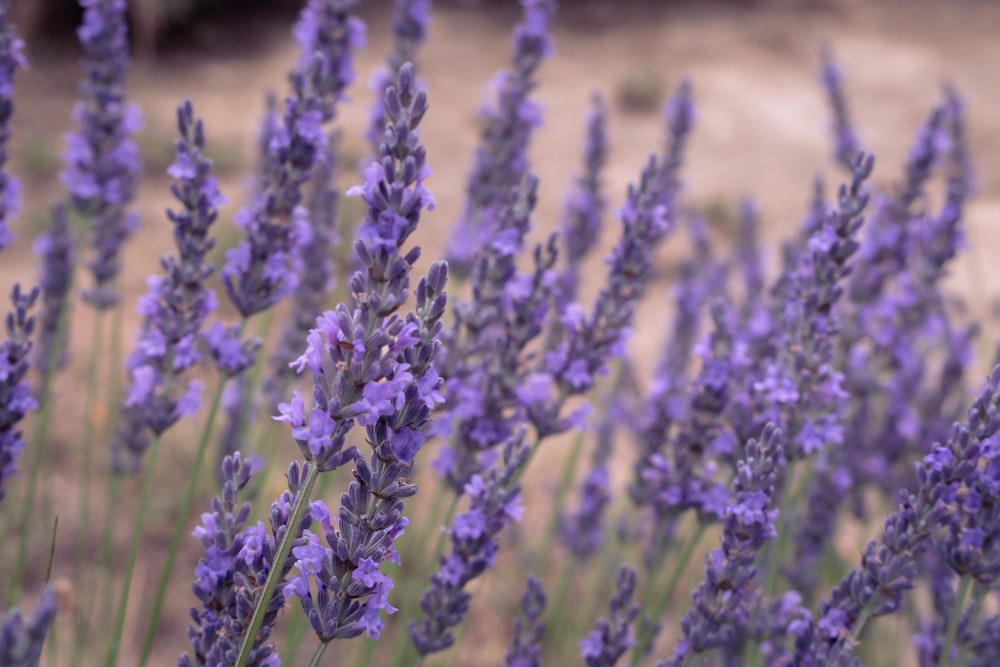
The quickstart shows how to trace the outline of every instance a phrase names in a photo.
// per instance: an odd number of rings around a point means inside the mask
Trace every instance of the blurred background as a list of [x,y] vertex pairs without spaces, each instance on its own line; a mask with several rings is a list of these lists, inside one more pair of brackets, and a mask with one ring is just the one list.
[[[843,68],[849,105],[863,147],[877,155],[875,183],[888,189],[902,178],[902,165],[915,134],[949,80],[966,100],[977,190],[966,219],[968,249],[948,280],[971,314],[989,321],[1000,281],[991,271],[1000,242],[1000,2],[908,0],[563,0],[554,27],[556,54],[542,65],[537,95],[546,119],[531,148],[532,165],[542,180],[534,237],[539,240],[558,224],[564,191],[580,168],[585,115],[592,90],[601,91],[610,102],[610,155],[604,183],[614,211],[646,159],[663,144],[662,103],[684,76],[692,81],[698,117],[683,171],[685,203],[706,217],[713,235],[723,245],[734,234],[740,197],[752,196],[758,204],[772,269],[778,265],[780,243],[797,229],[818,175],[833,189],[843,176],[833,162],[829,111],[818,78],[820,45],[827,43]],[[139,321],[132,308],[159,256],[172,250],[171,229],[162,210],[171,203],[165,170],[172,160],[176,104],[189,97],[205,123],[209,147],[228,203],[216,228],[219,256],[239,238],[231,215],[244,203],[266,91],[284,95],[286,75],[298,53],[290,31],[301,3],[291,0],[131,0],[135,61],[129,76],[129,96],[142,106],[146,127],[139,136],[146,171],[137,196],[142,227],[124,252],[125,345],[130,346]],[[516,0],[435,0],[429,39],[419,50],[419,70],[429,89],[431,109],[421,129],[434,175],[426,183],[438,201],[414,237],[428,261],[440,257],[463,202],[466,175],[477,140],[477,111],[489,93],[489,81],[510,59],[510,30],[520,17]],[[73,0],[14,0],[14,15],[32,68],[17,75],[10,170],[23,181],[25,206],[14,226],[16,244],[1,256],[3,292],[16,280],[34,282],[37,268],[30,244],[48,223],[48,206],[64,196],[58,175],[80,72],[74,30],[81,13]],[[391,0],[361,0],[359,13],[368,26],[368,45],[356,58],[357,78],[340,110],[342,189],[356,184],[367,149],[364,134],[373,95],[366,84],[391,49]],[[77,357],[57,385],[61,416],[53,432],[70,464],[52,471],[70,503],[76,496],[72,444],[81,419],[85,337],[69,334]],[[476,664],[502,654],[507,634],[493,631],[509,617],[492,615],[490,599],[515,600],[522,581],[504,587],[501,574],[476,591],[487,602],[476,605],[461,664]],[[677,259],[688,250],[678,237],[666,243],[659,282],[640,314],[631,353],[638,358],[654,359],[670,309],[667,296]],[[155,664],[173,664],[185,644],[189,573],[200,553],[193,538],[179,558],[177,582],[164,618]],[[172,527],[172,505],[166,497],[152,515],[146,554],[136,575],[134,609],[141,609],[144,585],[159,574],[159,553]],[[195,426],[181,424],[173,435],[160,489],[188,468],[193,443],[184,442]],[[554,484],[537,464],[526,485],[541,503]],[[70,331],[89,331],[90,308],[76,304]],[[345,225],[355,225],[362,213],[355,200],[343,200]],[[595,292],[604,274],[597,257],[584,300]],[[602,241],[606,250],[614,244],[619,229],[609,218]],[[984,365],[994,346],[989,326],[981,340]],[[71,550],[56,561],[56,576],[70,569]],[[127,637],[122,664],[129,664],[137,625]],[[72,536],[74,511],[66,511],[60,531]],[[695,557],[689,575],[697,578],[702,559]],[[36,585],[45,573],[41,563],[31,574]],[[556,446],[542,456],[560,457]]]

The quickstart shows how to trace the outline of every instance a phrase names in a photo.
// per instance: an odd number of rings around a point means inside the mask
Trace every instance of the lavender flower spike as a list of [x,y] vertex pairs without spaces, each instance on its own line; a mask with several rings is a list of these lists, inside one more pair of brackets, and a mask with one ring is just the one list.
[[14,310],[7,315],[6,322],[7,338],[0,343],[0,502],[5,496],[4,479],[15,474],[17,457],[24,445],[21,432],[16,427],[28,411],[37,408],[37,403],[32,396],[25,378],[30,368],[31,337],[35,327],[35,320],[27,314],[39,296],[39,291],[37,287],[27,294],[21,291],[20,285],[15,284],[12,294]]
[[631,625],[639,612],[639,605],[632,602],[636,585],[636,573],[634,569],[622,565],[619,571],[616,584],[616,591],[609,604],[610,618],[598,620],[596,629],[580,642],[581,655],[585,660],[588,667],[613,667],[624,654],[635,642],[632,632]]
[[393,24],[394,50],[388,59],[387,67],[376,70],[371,81],[371,88],[375,93],[375,100],[370,113],[369,128],[366,136],[376,154],[384,134],[386,118],[383,102],[385,93],[395,80],[402,65],[409,62],[416,65],[416,50],[425,39],[431,12],[431,0],[394,0]]
[[833,56],[830,48],[824,45],[821,51],[822,65],[820,75],[833,115],[834,145],[834,156],[839,164],[849,171],[853,170],[856,156],[860,151],[860,143],[852,126],[842,86],[842,74],[840,69],[833,60]]
[[423,656],[449,648],[455,641],[453,629],[461,623],[468,612],[471,595],[464,590],[465,586],[493,566],[499,546],[498,535],[511,520],[519,520],[523,513],[519,484],[515,479],[527,459],[528,452],[523,429],[506,442],[502,460],[483,475],[475,475],[464,491],[470,498],[469,510],[455,517],[449,530],[452,548],[449,554],[441,556],[439,563],[419,601],[423,614],[420,620],[410,622],[409,631],[412,642],[418,653]]
[[67,328],[64,324],[70,305],[70,294],[75,266],[75,236],[68,220],[68,212],[65,205],[59,204],[52,208],[52,225],[35,243],[35,251],[41,258],[41,274],[38,282],[42,290],[42,309],[37,348],[33,364],[44,377],[50,377],[65,365]]
[[[179,136],[175,143],[176,159],[167,171],[175,180],[170,189],[183,208],[177,211],[167,210],[167,216],[174,226],[174,238],[179,254],[161,259],[163,274],[151,276],[147,282],[150,291],[140,300],[138,310],[143,316],[143,325],[136,348],[125,363],[132,380],[125,402],[126,421],[138,421],[155,434],[161,434],[182,416],[193,414],[199,406],[200,381],[192,380],[182,394],[175,393],[176,379],[200,360],[197,339],[205,320],[217,305],[215,293],[205,285],[213,270],[206,258],[216,242],[208,235],[224,200],[211,173],[211,160],[205,156],[205,139],[201,120],[195,118],[192,103],[186,102],[177,109]],[[124,445],[132,459],[127,466],[134,469],[145,448],[145,438],[131,442],[123,438],[116,438],[116,444]],[[122,459],[126,453],[116,446],[114,454],[116,470],[126,467]]]
[[578,178],[566,200],[562,228],[563,244],[566,250],[566,265],[559,279],[559,301],[563,306],[576,300],[581,263],[599,240],[603,217],[606,207],[606,200],[601,190],[601,173],[607,159],[606,110],[603,99],[598,93],[594,93],[587,123],[587,136],[584,152],[584,172]]
[[47,635],[58,610],[58,601],[55,589],[49,585],[44,590],[32,617],[26,622],[17,608],[13,609],[0,619],[0,665],[7,667],[38,667]]
[[129,63],[129,44],[125,0],[79,0],[84,10],[82,25],[76,30],[84,52],[83,65],[86,75],[80,89],[82,99],[72,113],[79,127],[78,131],[67,136],[67,147],[64,153],[66,167],[60,177],[70,193],[73,206],[89,223],[90,241],[94,255],[88,264],[94,279],[93,285],[83,297],[97,309],[108,309],[117,304],[119,297],[115,284],[120,268],[119,251],[137,225],[137,216],[125,212],[134,195],[140,168],[139,151],[130,136],[141,127],[141,117],[138,107],[126,102],[124,91],[125,74]]
[[497,96],[496,106],[483,111],[484,123],[473,166],[467,183],[465,210],[453,233],[448,253],[449,266],[456,276],[465,277],[472,269],[473,255],[491,236],[492,228],[504,205],[511,189],[523,181],[529,170],[527,152],[532,131],[541,124],[541,113],[528,96],[536,85],[535,74],[543,59],[553,51],[548,29],[556,9],[556,0],[522,0],[524,19],[514,29],[514,51],[511,70],[499,72],[495,84]]
[[532,575],[528,579],[521,603],[522,614],[514,619],[514,637],[512,645],[505,653],[505,667],[541,667],[542,648],[541,644],[545,630],[545,623],[541,620],[547,601],[540,579]]
[[[301,394],[281,406],[279,420],[290,424],[301,453],[319,472],[332,470],[350,460],[355,464],[354,479],[342,499],[335,526],[324,503],[313,502],[312,513],[319,520],[327,547],[311,531],[293,550],[297,572],[280,591],[285,598],[297,597],[321,643],[365,634],[378,639],[383,625],[379,612],[395,612],[387,598],[393,582],[380,568],[384,561],[400,563],[394,544],[409,522],[403,514],[406,499],[418,491],[410,481],[414,460],[424,442],[433,406],[440,401],[440,380],[433,364],[438,348],[446,302],[447,266],[435,263],[415,289],[415,311],[403,317],[397,313],[408,297],[410,269],[419,256],[419,248],[402,255],[400,249],[416,228],[422,209],[432,201],[422,182],[428,173],[425,152],[416,130],[428,106],[425,92],[416,88],[412,65],[401,67],[397,85],[386,93],[386,140],[380,145],[379,160],[365,171],[366,183],[347,192],[361,195],[369,208],[354,249],[363,268],[351,277],[352,311],[344,304],[318,318],[305,352],[295,365],[308,368],[314,377],[313,406],[307,417]],[[365,427],[370,456],[343,444],[356,421]]]
[[[193,533],[207,550],[195,569],[196,580],[191,589],[203,608],[190,610],[194,625],[187,631],[193,653],[180,656],[179,667],[232,666],[242,634],[246,631],[258,592],[273,567],[277,544],[290,529],[298,540],[313,518],[309,511],[297,526],[289,526],[292,503],[308,470],[293,462],[287,472],[288,488],[271,506],[269,518],[270,533],[262,523],[246,526],[250,511],[249,502],[240,502],[239,495],[250,481],[253,465],[237,453],[224,459],[222,470],[224,482],[222,497],[213,500],[211,513],[202,514],[202,524]],[[280,662],[273,645],[268,642],[272,627],[284,604],[281,595],[274,595],[269,602],[261,629],[257,634],[247,665],[253,667],[278,667]],[[293,567],[293,560],[288,557],[280,569],[283,580]]]
[[9,221],[16,216],[20,208],[21,200],[20,182],[3,171],[7,160],[7,142],[10,136],[10,123],[14,108],[13,101],[13,80],[16,69],[28,67],[23,54],[24,43],[16,37],[14,27],[8,23],[10,0],[0,0],[0,251],[8,246],[14,238],[8,228]]
[[771,504],[776,474],[784,462],[781,444],[781,432],[769,423],[758,441],[751,440],[746,446],[745,457],[739,464],[734,483],[734,500],[725,510],[721,547],[707,556],[705,578],[692,595],[693,603],[681,622],[683,637],[676,645],[673,656],[661,664],[666,667],[678,667],[689,664],[693,656],[724,644],[738,634],[747,621],[746,607],[753,601],[752,589],[756,571],[754,563],[765,542],[776,537],[775,522],[779,511]]
[[[796,664],[814,664],[815,657],[836,653],[849,653],[866,628],[869,619],[894,613],[902,607],[903,595],[916,584],[919,557],[930,545],[934,529],[938,527],[952,528],[957,515],[967,509],[966,499],[976,492],[977,478],[986,477],[995,494],[1000,485],[1000,454],[994,444],[1000,432],[1000,366],[994,368],[986,384],[969,410],[967,422],[954,425],[947,443],[935,447],[917,466],[917,493],[900,492],[896,510],[886,519],[881,540],[870,542],[864,549],[860,566],[848,574],[821,603],[817,622],[799,628],[796,634]],[[964,545],[974,555],[977,550],[975,538]],[[957,552],[949,555],[956,561],[963,560]]]

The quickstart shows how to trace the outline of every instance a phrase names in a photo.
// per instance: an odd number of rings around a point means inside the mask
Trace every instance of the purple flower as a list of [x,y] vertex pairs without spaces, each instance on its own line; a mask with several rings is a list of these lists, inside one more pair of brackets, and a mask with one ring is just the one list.
[[129,40],[125,0],[81,0],[83,21],[77,32],[84,54],[82,63],[86,75],[80,89],[82,98],[72,113],[79,126],[77,132],[67,136],[67,147],[63,155],[66,167],[60,178],[69,191],[74,208],[88,223],[93,257],[87,265],[94,277],[93,285],[83,297],[97,309],[107,309],[117,304],[119,297],[114,284],[120,269],[119,250],[137,225],[137,217],[125,211],[133,198],[140,170],[139,150],[130,137],[141,127],[141,117],[138,107],[127,102],[124,96],[124,80],[129,61]]
[[5,496],[5,479],[17,473],[16,463],[20,451],[24,446],[22,435],[17,426],[28,412],[37,408],[37,404],[30,391],[26,378],[30,367],[31,337],[35,327],[35,319],[28,314],[40,294],[37,287],[28,293],[23,293],[19,284],[15,284],[12,293],[13,311],[8,313],[6,319],[6,338],[0,342],[0,502]]
[[464,590],[467,585],[492,567],[499,547],[498,535],[509,522],[520,518],[520,484],[515,480],[526,461],[528,452],[522,431],[505,444],[502,462],[483,475],[475,476],[466,489],[470,504],[467,511],[455,517],[449,530],[451,552],[441,556],[437,570],[431,575],[430,583],[421,596],[420,605],[423,612],[419,620],[410,622],[409,631],[412,642],[421,657],[444,650],[454,643],[453,629],[462,622],[468,610],[471,595]]
[[10,134],[10,123],[13,113],[14,74],[17,69],[28,67],[23,55],[24,44],[16,35],[13,26],[8,23],[8,1],[0,4],[0,250],[6,248],[13,239],[9,226],[10,221],[17,216],[21,205],[20,186],[19,181],[8,175],[4,169],[8,157],[6,144]]
[[579,277],[582,262],[599,240],[603,218],[607,204],[602,191],[601,174],[607,159],[606,110],[602,97],[594,92],[587,121],[587,136],[584,151],[584,171],[576,180],[564,204],[561,234],[566,253],[565,267],[560,275],[557,308],[573,303],[577,297]]
[[833,60],[831,50],[825,46],[821,51],[822,65],[820,75],[833,115],[834,145],[834,156],[840,165],[849,171],[853,170],[856,156],[860,151],[860,142],[856,136],[850,120],[845,97],[842,88],[842,72]]
[[66,361],[69,297],[75,265],[75,238],[69,222],[67,208],[61,204],[53,207],[51,212],[52,222],[50,228],[35,242],[35,251],[40,257],[41,266],[39,284],[42,291],[42,311],[39,321],[38,344],[33,363],[43,376],[49,379],[64,366]]
[[[181,667],[200,667],[204,665],[231,665],[241,639],[241,634],[248,624],[255,600],[255,589],[262,585],[271,567],[276,543],[286,531],[294,529],[299,536],[313,519],[309,512],[297,527],[288,527],[291,503],[302,479],[299,467],[293,463],[288,472],[289,489],[270,508],[270,534],[262,524],[246,525],[251,511],[249,502],[240,502],[240,494],[251,480],[252,464],[238,453],[225,457],[222,465],[223,493],[212,501],[212,511],[202,515],[202,524],[192,532],[206,548],[206,555],[201,558],[195,571],[197,578],[191,589],[202,606],[191,610],[192,625],[187,632],[192,652],[183,654],[178,662]],[[272,598],[248,664],[257,667],[275,667],[279,664],[274,646],[268,642],[271,628],[281,609],[281,593]],[[295,560],[290,556],[282,566],[282,579],[287,579]]]
[[733,484],[734,499],[727,509],[723,522],[722,545],[706,557],[705,578],[692,594],[693,602],[681,622],[683,640],[676,645],[673,655],[664,664],[674,667],[687,664],[693,656],[722,645],[741,633],[741,618],[746,618],[741,609],[753,603],[753,584],[756,573],[755,562],[760,551],[767,541],[775,537],[775,522],[778,512],[772,503],[776,475],[784,464],[780,431],[768,424],[758,441],[749,441]]
[[629,648],[635,644],[631,626],[639,612],[639,605],[632,602],[636,585],[636,571],[623,565],[619,571],[614,595],[609,602],[609,619],[602,618],[597,621],[597,627],[587,637],[580,641],[581,655],[585,660],[588,667],[613,667]]
[[521,601],[521,614],[514,619],[514,636],[512,644],[505,654],[505,667],[541,667],[542,649],[541,643],[544,636],[545,626],[542,617],[546,604],[546,597],[541,580],[534,576],[529,576]]
[[[319,508],[327,547],[311,540],[309,549],[295,548],[299,573],[283,590],[287,597],[296,596],[321,643],[364,634],[377,639],[383,627],[380,612],[395,613],[387,598],[393,582],[380,568],[383,561],[400,562],[394,544],[409,522],[403,515],[405,500],[418,490],[410,480],[414,459],[424,440],[441,381],[433,365],[445,310],[446,264],[434,264],[415,289],[415,311],[403,316],[397,312],[408,298],[410,269],[419,256],[419,248],[403,253],[402,247],[418,223],[422,208],[431,200],[422,183],[426,174],[425,151],[415,130],[428,106],[425,92],[416,89],[411,65],[401,68],[397,84],[386,93],[387,139],[380,145],[378,170],[369,170],[365,185],[357,189],[369,208],[354,250],[361,268],[350,280],[351,301],[317,318],[304,355],[293,365],[308,369],[313,376],[313,406],[308,410],[297,391],[290,403],[281,405],[279,420],[289,423],[302,456],[321,473],[352,461],[355,470],[348,492],[343,495],[336,528],[328,522],[329,511]],[[367,457],[355,447],[343,447],[356,421],[364,427],[371,454]],[[368,233],[386,213],[403,222],[388,235]]]
[[387,67],[376,70],[371,79],[371,88],[375,93],[375,102],[372,107],[369,118],[369,127],[366,137],[376,154],[384,136],[386,117],[382,101],[387,90],[395,80],[401,67],[408,62],[416,66],[416,52],[421,43],[425,40],[431,11],[431,0],[395,0],[393,18],[393,50],[388,58]]
[[45,587],[33,615],[26,621],[18,608],[12,609],[0,618],[0,664],[16,667],[39,665],[45,641],[58,610],[58,596],[54,586],[49,585]]
[[[216,244],[209,232],[218,215],[217,208],[224,200],[218,190],[217,181],[211,174],[211,160],[204,155],[205,139],[201,120],[195,118],[192,105],[187,101],[177,109],[179,137],[175,144],[176,160],[170,171],[183,177],[172,184],[171,191],[182,207],[178,210],[168,210],[167,215],[173,226],[178,255],[161,258],[163,274],[151,277],[148,283],[150,291],[140,302],[143,324],[136,347],[126,364],[132,381],[124,407],[135,414],[129,419],[136,423],[141,421],[155,434],[160,435],[185,414],[192,414],[197,408],[197,395],[193,383],[186,394],[177,395],[174,381],[201,360],[195,342],[207,317],[216,306],[215,293],[205,285],[214,270],[206,257]],[[129,442],[121,431],[115,441],[128,451],[115,448],[113,455],[115,469],[136,469],[144,452],[145,439]]]
[[496,103],[482,110],[484,123],[473,166],[466,187],[466,201],[463,215],[456,225],[448,252],[449,267],[457,275],[464,278],[473,270],[474,254],[493,234],[494,221],[506,205],[510,190],[519,185],[528,173],[527,151],[532,132],[539,123],[539,115],[528,98],[535,85],[536,72],[543,59],[553,51],[547,30],[555,12],[555,0],[523,0],[523,21],[514,28],[514,52],[510,70],[500,72],[495,83]]

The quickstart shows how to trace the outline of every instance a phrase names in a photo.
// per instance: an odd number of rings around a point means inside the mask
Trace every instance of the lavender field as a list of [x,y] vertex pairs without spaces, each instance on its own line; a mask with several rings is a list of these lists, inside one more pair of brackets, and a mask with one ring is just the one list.
[[675,666],[1000,665],[1000,348],[995,332],[1000,285],[991,272],[1000,202],[999,10],[986,3],[809,2],[703,3],[527,0],[469,5],[425,0],[326,0],[178,34],[152,49],[125,0],[81,0],[80,26],[66,39],[17,26],[25,6],[0,1],[0,291],[9,296],[0,356],[0,667],[28,665]]

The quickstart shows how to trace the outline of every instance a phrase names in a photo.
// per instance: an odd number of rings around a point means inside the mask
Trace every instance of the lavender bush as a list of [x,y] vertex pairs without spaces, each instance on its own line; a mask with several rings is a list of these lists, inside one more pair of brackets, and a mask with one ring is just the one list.
[[[757,205],[744,197],[732,239],[688,198],[683,179],[689,139],[697,130],[697,82],[683,80],[663,107],[663,136],[624,193],[611,193],[606,168],[614,112],[597,92],[589,97],[581,161],[557,222],[543,220],[530,146],[545,117],[535,97],[542,62],[554,52],[555,0],[523,0],[509,64],[494,81],[446,260],[425,264],[414,240],[436,208],[429,187],[438,152],[420,133],[423,119],[446,103],[421,76],[419,48],[434,28],[429,0],[395,0],[388,65],[377,73],[359,184],[341,193],[337,181],[353,178],[340,123],[365,35],[356,0],[308,0],[293,29],[298,47],[284,93],[269,97],[250,193],[233,218],[242,235],[214,266],[224,201],[210,155],[213,134],[188,100],[179,103],[169,190],[177,202],[164,216],[174,239],[135,307],[142,318],[133,350],[121,354],[122,251],[138,221],[130,211],[139,181],[138,110],[125,96],[130,57],[125,1],[81,0],[84,78],[50,227],[37,240],[39,287],[14,287],[0,352],[0,515],[7,530],[0,570],[0,665],[160,664],[168,655],[182,667],[228,667],[339,664],[413,667],[475,640],[505,647],[475,662],[534,667],[545,664],[853,667],[880,664],[881,633],[890,628],[921,665],[992,666],[1000,656],[1000,365],[985,378],[971,348],[979,329],[943,284],[960,253],[973,181],[965,104],[950,85],[918,131],[898,182],[867,152],[849,103],[846,75],[823,47],[817,89],[830,102],[832,163],[843,176],[832,197],[817,179],[804,216],[769,272]],[[0,0],[0,250],[10,244],[20,193],[7,156],[16,69],[26,66],[6,0]],[[665,300],[670,316],[656,360],[629,355],[629,338],[652,327],[638,310],[666,270],[659,248],[690,243]],[[56,464],[48,424],[62,407],[77,357],[86,357],[88,392],[79,449]],[[77,533],[67,539],[52,508],[52,488],[68,478],[81,484]],[[216,475],[201,475],[221,407]],[[76,277],[77,236],[86,240],[90,281]],[[186,621],[166,600],[191,580]],[[109,475],[91,475],[91,447],[104,444]],[[587,269],[604,235],[612,243],[603,272]],[[96,319],[93,341],[78,335],[75,314],[81,310]],[[103,483],[109,516],[103,527],[90,512]],[[217,290],[227,296],[238,323],[217,319]],[[166,514],[175,524],[169,540],[160,539],[153,517]],[[853,533],[872,538],[856,555],[842,543]],[[60,574],[68,542],[75,553],[72,581]],[[193,462],[180,445],[200,429]],[[348,197],[364,212],[355,230]],[[115,534],[130,540],[123,564]],[[268,337],[275,312],[286,324]],[[274,471],[290,460],[278,489]],[[148,596],[137,581],[151,570]],[[97,310],[72,308],[79,297]]]

